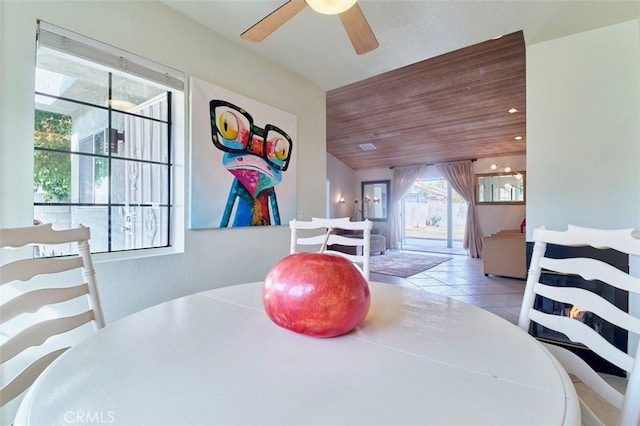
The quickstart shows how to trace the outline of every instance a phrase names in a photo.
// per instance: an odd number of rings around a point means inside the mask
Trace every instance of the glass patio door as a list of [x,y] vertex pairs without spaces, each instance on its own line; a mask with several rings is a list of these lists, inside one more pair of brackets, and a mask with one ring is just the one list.
[[403,233],[402,238],[403,248],[409,250],[444,252],[450,252],[461,246],[463,240],[467,209],[466,202],[454,191],[443,177],[416,180],[403,199],[403,208],[402,217],[404,222],[402,227]]

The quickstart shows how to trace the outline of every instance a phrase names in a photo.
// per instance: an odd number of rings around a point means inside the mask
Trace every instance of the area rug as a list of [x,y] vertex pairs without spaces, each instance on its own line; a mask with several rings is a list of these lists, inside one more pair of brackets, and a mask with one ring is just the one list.
[[422,272],[451,259],[451,257],[409,253],[401,251],[390,250],[383,254],[370,256],[370,272],[396,276],[405,278]]

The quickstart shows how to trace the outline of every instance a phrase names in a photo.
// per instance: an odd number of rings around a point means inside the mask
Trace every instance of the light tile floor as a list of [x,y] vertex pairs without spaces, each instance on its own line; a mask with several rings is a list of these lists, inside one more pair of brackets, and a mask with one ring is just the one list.
[[413,287],[443,295],[469,303],[485,309],[502,317],[513,323],[517,322],[525,285],[525,281],[503,277],[490,276],[484,277],[482,260],[473,258],[466,255],[451,255],[451,259],[423,272],[407,278],[402,278],[383,274],[371,273],[371,280],[376,281]]

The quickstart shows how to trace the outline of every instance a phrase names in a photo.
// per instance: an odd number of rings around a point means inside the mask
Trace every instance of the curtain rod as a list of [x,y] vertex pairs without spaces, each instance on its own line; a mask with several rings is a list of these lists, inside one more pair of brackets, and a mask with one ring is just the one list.
[[448,162],[434,163],[429,163],[423,164],[421,163],[417,164],[413,164],[401,166],[390,166],[389,169],[393,169],[397,167],[401,167],[416,166],[420,165],[431,166],[438,164],[443,164],[458,161],[467,161],[476,162],[477,160],[477,158],[471,158],[473,159],[465,160],[457,160]]

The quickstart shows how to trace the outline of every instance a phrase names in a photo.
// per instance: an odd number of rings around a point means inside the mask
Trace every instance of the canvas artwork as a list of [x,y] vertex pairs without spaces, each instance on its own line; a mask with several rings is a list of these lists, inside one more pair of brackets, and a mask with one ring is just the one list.
[[199,79],[191,77],[190,82],[191,118],[191,164],[190,229],[277,225],[286,224],[295,217],[296,169],[296,146],[297,116]]

